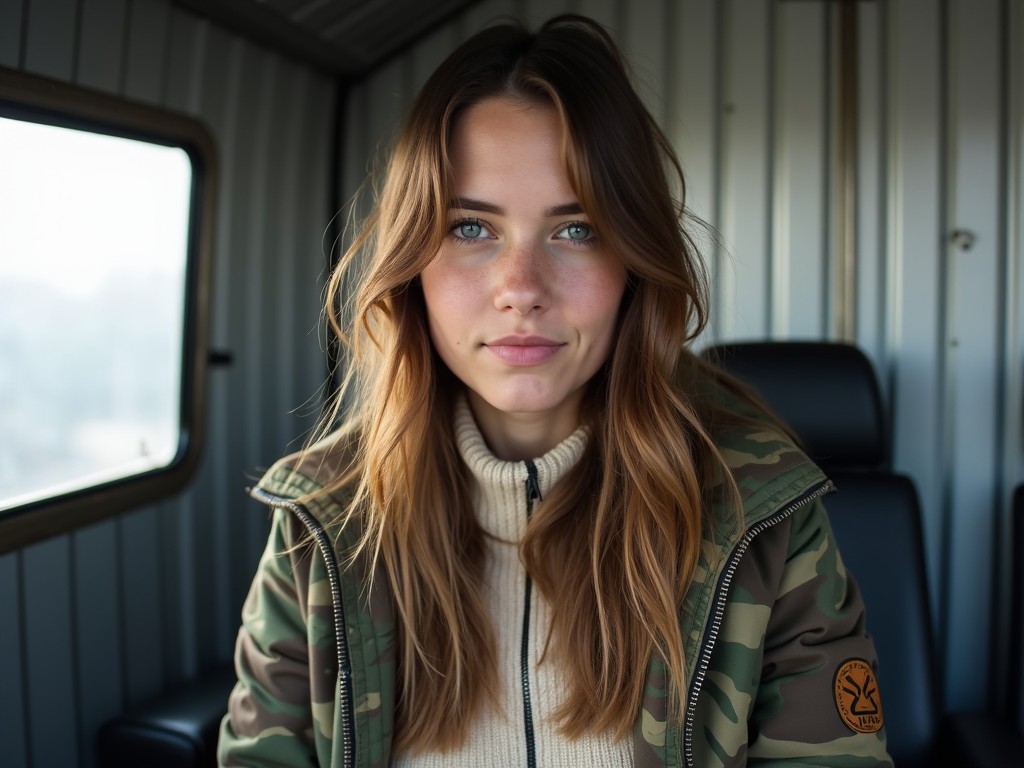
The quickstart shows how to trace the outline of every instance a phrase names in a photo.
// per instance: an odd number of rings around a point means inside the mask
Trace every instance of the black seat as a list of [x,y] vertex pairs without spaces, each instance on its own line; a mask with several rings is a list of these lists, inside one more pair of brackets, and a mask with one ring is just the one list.
[[1010,617],[1005,704],[988,711],[955,713],[950,719],[951,740],[965,757],[965,763],[976,768],[1001,768],[1019,763],[1024,752],[1024,554],[1024,484],[1016,487],[1012,500],[1011,537],[1011,553]]
[[220,722],[226,712],[228,696],[236,679],[233,667],[229,665],[208,670],[196,679],[174,689],[147,704],[109,720],[100,729],[97,740],[97,755],[99,768],[124,768],[142,766],[149,768],[214,768],[216,764],[216,749]]
[[899,768],[915,768],[936,765],[935,748],[939,735],[941,692],[934,651],[918,494],[909,477],[892,471],[889,459],[889,437],[879,386],[871,363],[859,349],[848,344],[808,342],[757,342],[716,346],[706,350],[705,357],[753,387],[800,438],[809,455],[831,476],[838,490],[825,500],[843,559],[860,586],[867,608],[867,622],[879,655],[879,680],[890,753]]

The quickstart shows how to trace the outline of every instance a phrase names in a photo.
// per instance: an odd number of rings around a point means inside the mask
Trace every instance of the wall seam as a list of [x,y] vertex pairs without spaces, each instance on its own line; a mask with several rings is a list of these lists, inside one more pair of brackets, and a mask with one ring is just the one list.
[[26,662],[25,657],[28,646],[27,627],[27,615],[25,595],[25,575],[24,550],[17,550],[15,554],[17,590],[18,631],[22,661],[20,668],[20,678],[22,713],[24,726],[23,733],[23,744],[25,752],[27,767],[32,768],[34,763],[33,756],[33,744],[30,735],[32,731],[32,718],[31,703],[29,695],[30,683],[28,671],[29,666]]
[[765,75],[766,84],[765,145],[768,149],[765,164],[765,186],[763,191],[765,198],[766,279],[764,283],[765,296],[763,322],[766,329],[768,338],[774,338],[777,332],[774,314],[775,293],[773,289],[778,258],[775,239],[776,225],[775,189],[777,168],[775,146],[777,135],[775,123],[777,112],[778,87],[777,44],[777,23],[778,5],[773,2],[767,14],[768,27],[766,31],[767,43],[767,71]]
[[[835,139],[836,122],[837,99],[841,98],[841,89],[835,88],[836,73],[835,58],[831,53],[834,45],[827,45],[824,58],[825,74],[822,86],[822,103],[824,107],[824,154],[822,165],[822,190],[825,198],[823,208],[824,214],[821,232],[821,252],[824,258],[819,287],[821,297],[819,323],[821,338],[826,339],[833,337],[832,318],[836,315],[833,311],[833,277],[834,259],[829,255],[833,252],[835,239],[835,196],[833,187],[836,175],[834,171],[837,160],[837,143]],[[822,33],[826,41],[832,43],[837,35],[833,3],[825,3],[823,27]]]
[[[955,437],[955,420],[946,417],[955,400],[955,374],[948,349],[951,339],[950,294],[950,250],[947,240],[951,202],[955,181],[952,177],[951,160],[955,154],[956,136],[951,126],[950,111],[951,56],[955,55],[950,32],[950,0],[940,0],[938,12],[938,145],[940,153],[937,172],[938,196],[938,231],[935,235],[940,267],[938,273],[936,326],[939,331],[936,344],[937,392],[934,416],[940,441],[938,452],[940,471],[940,562],[946,565],[939,569],[940,595],[938,625],[941,629],[938,638],[940,664],[945,674],[951,627],[953,594],[951,572],[955,515],[953,510],[955,457],[953,448]],[[948,694],[948,686],[943,693],[944,697]]]
[[82,4],[83,0],[76,0],[74,5],[75,9],[74,28],[72,39],[71,66],[70,81],[74,83],[79,83],[80,58],[81,52],[82,22],[83,15],[82,8]]
[[30,24],[31,4],[30,0],[22,0],[21,28],[20,33],[18,61],[18,69],[25,70],[27,62],[27,46]]
[[1010,541],[1012,519],[1009,504],[1011,485],[1007,463],[1010,444],[1008,422],[1012,411],[1010,398],[1011,320],[1011,292],[1014,286],[1011,258],[1011,228],[1010,205],[1012,201],[1010,163],[1013,157],[1010,151],[1011,131],[1011,72],[1009,51],[1012,42],[1011,21],[1008,0],[1001,0],[998,9],[999,25],[1002,32],[999,41],[998,137],[997,192],[999,202],[996,213],[997,249],[997,282],[1005,288],[997,295],[999,324],[996,351],[995,401],[1002,417],[995,420],[995,455],[1004,457],[994,468],[996,511],[993,521],[993,541],[995,545],[993,573],[991,659],[989,685],[996,711],[1006,713],[1010,699],[1008,681],[1009,661],[1009,611],[1000,610],[1001,606],[1009,606],[1012,578]]

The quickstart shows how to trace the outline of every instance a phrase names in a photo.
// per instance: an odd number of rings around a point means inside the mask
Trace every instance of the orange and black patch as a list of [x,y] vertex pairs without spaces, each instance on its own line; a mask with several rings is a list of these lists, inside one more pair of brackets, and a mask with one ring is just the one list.
[[842,663],[836,671],[833,682],[834,700],[839,713],[846,725],[854,731],[860,733],[875,733],[883,727],[883,717],[879,692],[875,675],[870,665],[864,659],[852,658]]

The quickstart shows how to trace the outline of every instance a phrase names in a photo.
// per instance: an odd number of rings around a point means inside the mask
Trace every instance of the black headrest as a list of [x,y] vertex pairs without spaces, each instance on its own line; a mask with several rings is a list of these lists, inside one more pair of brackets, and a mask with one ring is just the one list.
[[887,466],[887,436],[879,387],[872,365],[863,352],[853,345],[838,343],[785,341],[725,344],[714,346],[704,351],[704,356],[755,389],[767,403],[796,433],[813,459],[826,469],[879,469]]

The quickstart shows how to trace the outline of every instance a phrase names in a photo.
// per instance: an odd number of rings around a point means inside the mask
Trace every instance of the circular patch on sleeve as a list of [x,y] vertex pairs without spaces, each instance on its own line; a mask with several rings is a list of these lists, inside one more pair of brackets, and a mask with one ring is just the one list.
[[852,658],[843,662],[836,671],[833,682],[834,700],[839,713],[845,724],[852,730],[858,733],[875,733],[883,727],[883,716],[877,682],[871,666],[864,659]]

